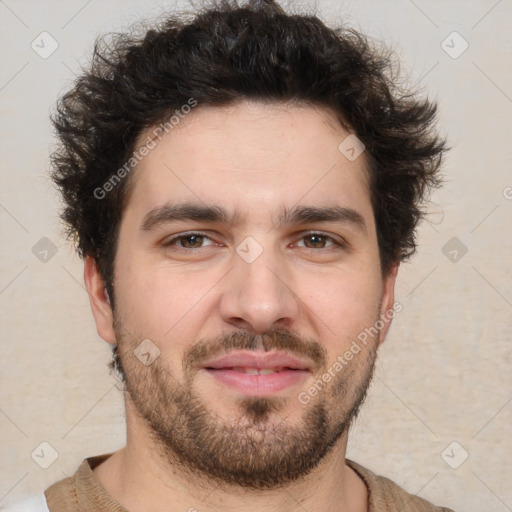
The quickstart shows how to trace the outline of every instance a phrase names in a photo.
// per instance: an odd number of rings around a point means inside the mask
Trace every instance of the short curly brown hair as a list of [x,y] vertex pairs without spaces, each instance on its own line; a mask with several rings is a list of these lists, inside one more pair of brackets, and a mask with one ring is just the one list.
[[436,105],[401,86],[394,69],[392,53],[369,42],[368,38],[348,27],[329,28],[314,15],[287,14],[274,0],[250,0],[241,6],[236,0],[212,1],[193,16],[172,15],[138,37],[130,33],[114,35],[108,43],[104,38],[96,42],[91,66],[76,81],[73,88],[59,100],[52,120],[61,142],[52,157],[52,179],[61,191],[65,205],[62,216],[81,256],[91,255],[95,258],[113,304],[113,271],[119,226],[131,180],[127,177],[100,198],[94,193],[132,156],[136,140],[145,129],[156,126],[193,98],[201,106],[223,106],[242,100],[307,104],[328,107],[335,113],[341,124],[357,135],[366,147],[372,204],[376,222],[382,272],[388,272],[392,264],[408,257],[416,250],[415,228],[424,211],[422,207],[430,190],[440,185],[439,170],[446,145],[435,129]]

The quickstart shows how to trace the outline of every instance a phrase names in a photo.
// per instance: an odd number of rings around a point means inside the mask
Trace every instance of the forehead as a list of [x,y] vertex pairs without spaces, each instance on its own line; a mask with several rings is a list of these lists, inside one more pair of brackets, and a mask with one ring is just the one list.
[[[197,107],[166,132],[162,132],[146,155],[138,164],[133,172],[128,207],[140,216],[157,207],[174,202],[190,201],[224,205],[225,209],[243,218],[264,210],[272,214],[298,204],[337,205],[361,210],[362,214],[371,215],[371,207],[365,154],[351,162],[340,152],[339,146],[349,135],[330,110],[318,107],[244,102],[224,107]],[[146,144],[156,133],[153,126],[138,138],[138,147]]]

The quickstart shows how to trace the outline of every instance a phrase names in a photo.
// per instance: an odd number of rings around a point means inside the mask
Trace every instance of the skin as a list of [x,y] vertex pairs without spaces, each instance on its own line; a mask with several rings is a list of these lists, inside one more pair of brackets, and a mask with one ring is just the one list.
[[[379,345],[384,341],[392,320],[386,320],[382,329],[325,388],[304,405],[298,399],[349,347],[364,329],[371,326],[393,306],[397,264],[382,276],[364,155],[350,162],[337,148],[348,134],[331,112],[323,108],[246,102],[220,108],[196,108],[141,161],[132,177],[133,185],[121,223],[114,275],[116,309],[113,313],[93,258],[85,258],[84,277],[98,333],[106,342],[118,344],[127,379],[126,404],[127,444],[93,471],[108,492],[130,512],[196,510],[203,511],[272,511],[313,510],[362,512],[367,510],[367,488],[357,474],[344,463],[349,428],[336,437],[334,444],[304,475],[266,489],[219,480],[191,468],[153,435],[145,413],[160,409],[161,418],[184,417],[170,399],[168,410],[160,404],[179,390],[190,392],[211,422],[221,428],[241,426],[232,439],[250,438],[260,453],[287,449],[277,432],[290,436],[301,432],[320,442],[320,433],[303,422],[317,408],[325,406],[329,436],[343,419],[351,420],[358,400],[366,389]],[[281,332],[293,333],[301,348],[309,341],[322,354],[315,369],[304,380],[275,394],[266,413],[252,416],[240,393],[216,381],[193,366],[184,365],[185,357],[205,341],[208,355],[217,347],[226,347],[227,336],[242,332],[251,337],[270,333],[275,347],[279,347]],[[140,228],[146,214],[156,207],[185,201],[218,205],[241,214],[236,225],[192,220],[168,222],[146,232]],[[357,211],[365,221],[364,231],[351,223],[316,222],[277,226],[273,219],[282,208],[298,206],[342,206]],[[160,356],[147,368],[132,353],[143,339],[149,339],[160,349]],[[263,252],[250,264],[235,251],[248,235],[256,239]],[[209,237],[193,246],[164,245],[172,236],[197,230]],[[324,238],[312,245],[308,230],[345,242],[341,247]],[[249,429],[257,420],[258,430]]]

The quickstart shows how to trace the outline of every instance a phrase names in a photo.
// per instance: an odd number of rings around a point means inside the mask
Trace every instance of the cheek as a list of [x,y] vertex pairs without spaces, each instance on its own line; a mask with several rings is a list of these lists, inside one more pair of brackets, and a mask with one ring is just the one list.
[[166,344],[188,339],[195,334],[189,331],[193,325],[197,326],[201,324],[199,317],[207,304],[208,293],[220,277],[211,269],[188,271],[185,267],[177,268],[164,262],[157,265],[152,264],[139,255],[130,261],[119,261],[118,287],[120,299],[118,305],[126,322],[147,336]]
[[372,274],[368,272],[361,273],[344,271],[325,275],[320,280],[317,276],[313,281],[306,279],[302,279],[303,289],[308,299],[305,303],[317,316],[320,320],[322,336],[326,341],[331,339],[329,350],[339,351],[368,327],[372,326],[378,318],[381,289],[381,283],[378,278],[371,278]]

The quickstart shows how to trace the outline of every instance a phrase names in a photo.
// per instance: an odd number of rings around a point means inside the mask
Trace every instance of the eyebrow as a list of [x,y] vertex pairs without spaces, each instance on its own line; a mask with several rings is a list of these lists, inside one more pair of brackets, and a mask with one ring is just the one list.
[[[164,224],[176,221],[190,220],[208,222],[217,222],[231,226],[239,224],[243,217],[240,212],[230,213],[221,206],[200,204],[186,202],[177,204],[166,204],[152,210],[145,215],[141,225],[141,231],[151,231]],[[353,209],[339,206],[321,206],[296,206],[292,208],[284,208],[278,218],[273,220],[277,226],[324,222],[329,222],[347,224],[366,234],[367,228],[364,218],[360,213]]]
[[315,206],[297,206],[291,209],[285,208],[277,223],[279,225],[291,225],[304,223],[329,222],[347,224],[366,234],[367,232],[366,222],[362,214],[353,209],[336,205],[332,206],[319,207]]

